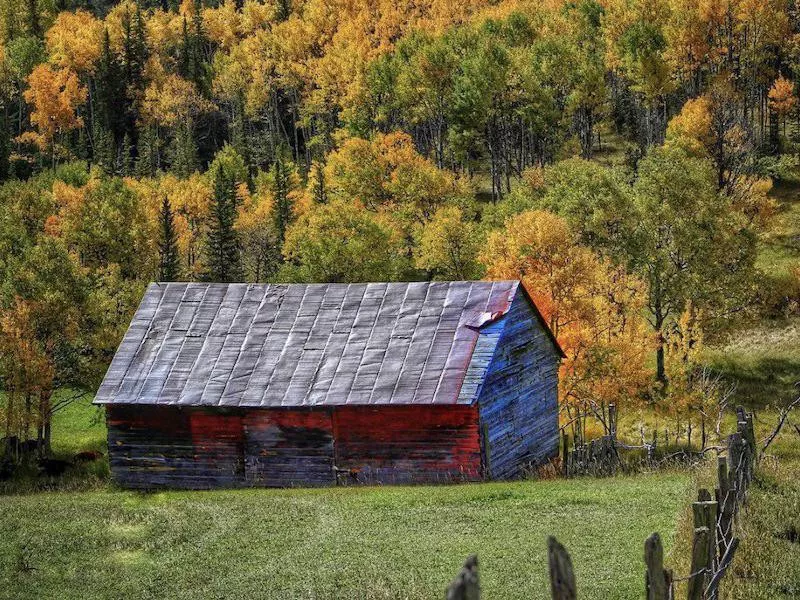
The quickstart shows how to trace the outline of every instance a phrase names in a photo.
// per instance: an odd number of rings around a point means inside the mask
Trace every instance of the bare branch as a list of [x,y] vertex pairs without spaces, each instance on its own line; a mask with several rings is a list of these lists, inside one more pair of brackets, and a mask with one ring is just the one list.
[[764,453],[779,434],[790,412],[800,404],[800,395],[792,401],[792,402],[782,409],[781,409],[778,422],[771,434],[764,440],[761,452]]

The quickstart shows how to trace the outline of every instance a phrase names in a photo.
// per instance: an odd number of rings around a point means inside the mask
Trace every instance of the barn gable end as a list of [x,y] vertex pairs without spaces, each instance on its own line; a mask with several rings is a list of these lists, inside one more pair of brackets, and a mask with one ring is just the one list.
[[474,356],[473,362],[481,369],[480,386],[477,392],[486,475],[494,479],[508,478],[519,474],[519,470],[528,464],[539,465],[558,454],[558,371],[562,352],[553,343],[548,331],[541,326],[541,318],[525,293],[518,291],[507,315],[480,331],[485,343],[478,342],[477,348],[486,347],[485,352]]

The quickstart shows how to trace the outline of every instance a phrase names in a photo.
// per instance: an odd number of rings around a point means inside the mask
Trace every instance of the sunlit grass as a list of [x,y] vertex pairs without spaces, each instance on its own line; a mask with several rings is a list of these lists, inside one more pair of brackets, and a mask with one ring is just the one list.
[[[0,497],[0,578],[9,584],[0,588],[0,597],[17,598],[437,598],[469,553],[478,553],[486,598],[548,598],[546,536],[554,534],[567,546],[575,561],[582,598],[630,598],[642,595],[642,543],[652,531],[660,531],[670,549],[677,517],[693,486],[688,475],[669,475],[428,487],[338,488],[319,490],[253,490],[143,494],[119,491],[38,494]],[[17,573],[14,559],[22,545],[30,549],[31,573]]]

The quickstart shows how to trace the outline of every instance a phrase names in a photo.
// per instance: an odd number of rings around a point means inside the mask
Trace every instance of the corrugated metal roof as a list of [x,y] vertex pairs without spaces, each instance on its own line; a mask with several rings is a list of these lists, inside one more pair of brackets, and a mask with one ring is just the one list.
[[431,282],[348,284],[251,284],[151,283],[97,394],[95,403],[124,403],[259,407],[340,405],[347,404],[451,404],[472,402],[472,398],[458,396],[478,335],[478,328],[506,314],[519,287],[519,281],[493,282]]

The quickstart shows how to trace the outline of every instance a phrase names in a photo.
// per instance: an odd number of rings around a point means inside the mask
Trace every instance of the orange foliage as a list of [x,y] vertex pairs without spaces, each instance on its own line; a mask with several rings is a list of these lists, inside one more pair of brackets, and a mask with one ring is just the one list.
[[86,100],[88,90],[80,84],[77,74],[68,69],[54,70],[46,64],[41,64],[35,68],[28,78],[28,88],[24,93],[25,100],[34,108],[29,119],[38,129],[38,134],[24,136],[23,141],[32,141],[44,149],[52,146],[55,136],[82,126],[84,120],[76,114],[77,108]]
[[561,367],[560,390],[562,399],[572,406],[594,406],[622,399],[634,399],[646,387],[650,374],[646,364],[646,354],[652,350],[653,341],[641,316],[644,291],[641,283],[577,243],[574,234],[562,218],[549,212],[532,210],[510,218],[503,229],[491,233],[481,258],[490,279],[521,279],[561,344],[567,356]]

